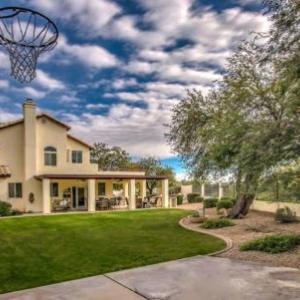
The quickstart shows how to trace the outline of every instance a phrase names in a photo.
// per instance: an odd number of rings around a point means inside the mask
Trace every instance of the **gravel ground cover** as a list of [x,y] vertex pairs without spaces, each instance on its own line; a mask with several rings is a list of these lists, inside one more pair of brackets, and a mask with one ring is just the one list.
[[[273,254],[255,251],[240,251],[239,246],[245,242],[269,235],[278,234],[300,234],[300,223],[282,224],[275,222],[273,214],[253,211],[251,211],[244,219],[234,220],[235,226],[216,229],[211,229],[210,231],[229,238],[233,240],[233,247],[228,251],[219,255],[221,257],[232,258],[242,260],[259,262],[265,265],[272,266],[279,266],[299,268],[300,270],[300,245],[295,250],[283,253]],[[216,209],[207,209],[206,212],[208,216],[213,218],[217,216]],[[193,205],[186,205],[180,208],[198,209],[201,208],[201,204]],[[198,228],[200,224],[190,224],[191,227]]]

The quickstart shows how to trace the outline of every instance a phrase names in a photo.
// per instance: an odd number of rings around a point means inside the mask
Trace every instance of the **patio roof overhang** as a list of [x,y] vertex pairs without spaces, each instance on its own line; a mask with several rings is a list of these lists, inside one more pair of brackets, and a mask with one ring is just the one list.
[[168,177],[166,176],[156,176],[134,175],[125,175],[117,174],[111,175],[105,174],[42,174],[34,177],[39,180],[46,179],[66,179],[64,180],[71,179],[76,179],[83,180],[87,179],[106,180],[127,180],[131,179],[140,180],[161,180],[168,179]]

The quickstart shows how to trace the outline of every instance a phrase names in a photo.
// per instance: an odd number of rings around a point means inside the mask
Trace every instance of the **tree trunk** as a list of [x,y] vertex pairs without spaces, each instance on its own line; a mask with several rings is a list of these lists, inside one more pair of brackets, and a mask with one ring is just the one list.
[[236,196],[235,194],[236,199],[239,199],[241,194],[241,185],[242,177],[242,173],[240,169],[238,169],[237,175],[236,186],[235,190]]
[[251,206],[255,198],[256,188],[257,190],[257,184],[259,176],[256,175],[258,174],[248,174],[245,176],[245,180],[242,189],[242,182],[241,177],[242,179],[241,173],[238,179],[239,181],[239,194],[238,199],[236,203],[233,207],[230,212],[229,217],[234,218],[243,218],[248,213]]
[[155,181],[150,180],[146,182],[146,186],[149,194],[151,196],[153,195],[153,191],[156,186],[157,185]]
[[241,218],[245,216],[249,211],[250,207],[252,204],[254,200],[255,196],[254,194],[242,194],[235,205],[234,206],[231,210],[229,216],[232,218]]

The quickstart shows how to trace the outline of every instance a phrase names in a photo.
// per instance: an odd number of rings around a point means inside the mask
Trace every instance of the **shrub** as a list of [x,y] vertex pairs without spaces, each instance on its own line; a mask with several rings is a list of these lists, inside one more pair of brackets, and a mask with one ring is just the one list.
[[199,203],[203,201],[203,198],[199,195],[201,194],[195,193],[191,193],[187,195],[187,199],[189,203]]
[[199,218],[200,216],[199,212],[198,211],[194,211],[191,216],[194,218]]
[[0,201],[0,216],[7,216],[11,215],[11,211],[12,205],[9,203],[2,201]]
[[217,208],[217,210],[223,209],[227,209],[225,210],[232,208],[233,206],[233,202],[231,200],[227,199],[220,199],[222,200],[218,201],[216,206]]
[[23,214],[20,210],[14,209],[11,211],[11,215],[13,216],[22,215]]
[[177,205],[181,205],[183,202],[183,195],[177,195]]
[[296,213],[292,211],[289,207],[285,206],[287,207],[282,208],[278,208],[275,214],[275,220],[281,223],[288,223],[297,222],[297,218]]
[[226,197],[222,197],[221,200],[226,200],[231,201],[233,205],[237,202],[237,199],[236,198]]
[[204,202],[204,207],[207,208],[211,208],[216,207],[218,200],[217,198],[207,198],[209,199],[205,199]]
[[209,220],[204,221],[201,227],[207,229],[213,229],[225,227],[236,225],[230,220],[228,219],[207,219]]
[[240,246],[240,250],[243,251],[248,251],[250,250],[267,252],[272,253],[279,253],[287,251],[292,250],[298,245],[300,245],[300,235],[273,235],[267,237],[261,238],[245,243],[244,244]]

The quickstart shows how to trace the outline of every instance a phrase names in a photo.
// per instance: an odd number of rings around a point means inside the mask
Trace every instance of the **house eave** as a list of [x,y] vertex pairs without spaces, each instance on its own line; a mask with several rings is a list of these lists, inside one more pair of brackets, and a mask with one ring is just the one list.
[[75,180],[73,179],[82,180],[92,179],[99,180],[128,180],[132,179],[139,180],[161,180],[168,179],[168,177],[166,176],[157,176],[135,175],[119,175],[114,174],[110,175],[106,174],[41,174],[34,177],[39,180],[48,179],[53,179],[60,180],[58,179],[71,180]]

